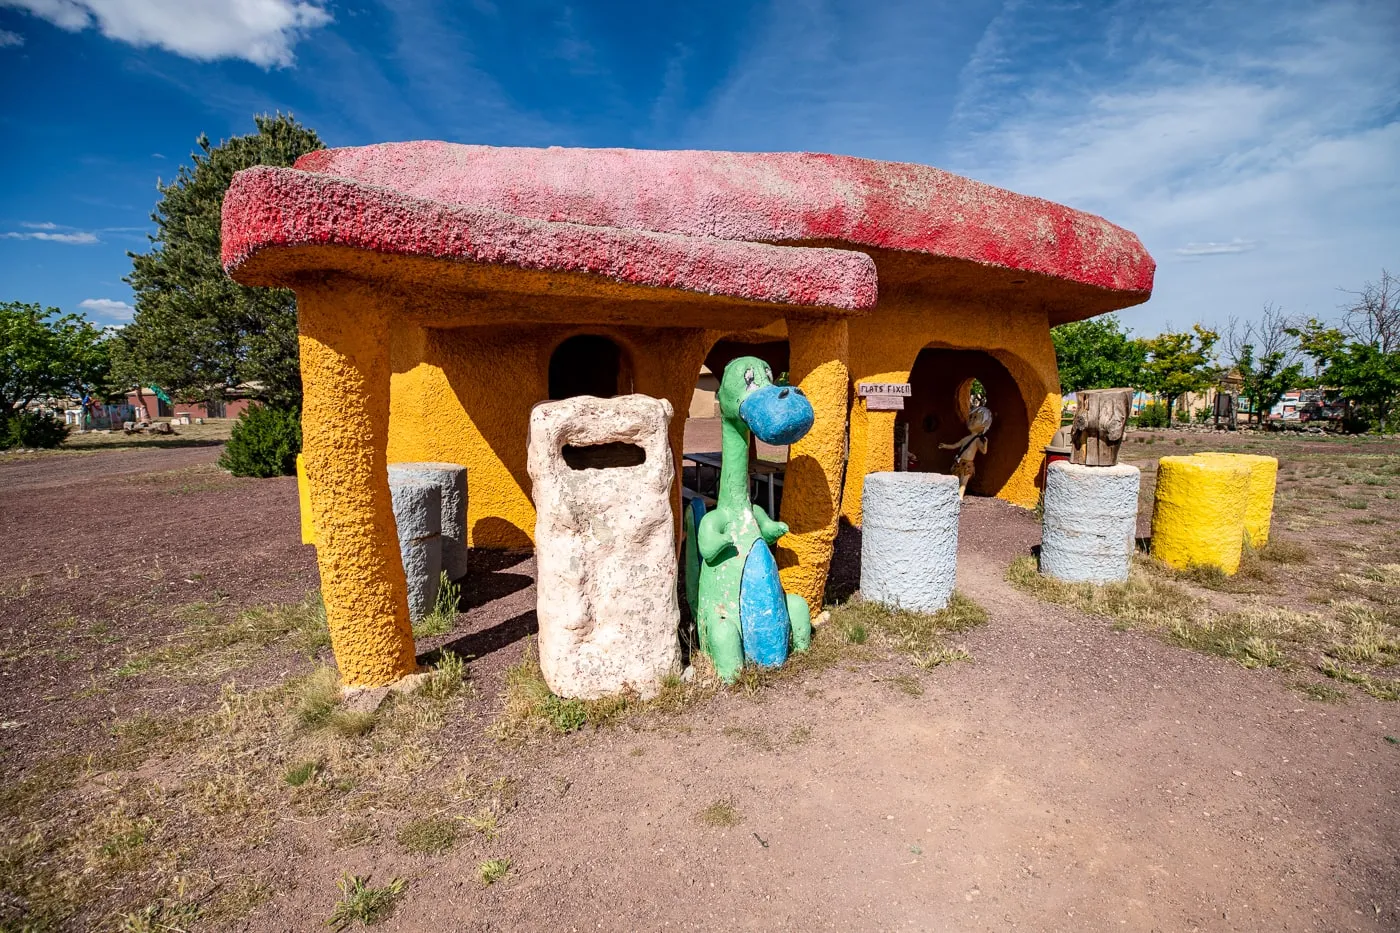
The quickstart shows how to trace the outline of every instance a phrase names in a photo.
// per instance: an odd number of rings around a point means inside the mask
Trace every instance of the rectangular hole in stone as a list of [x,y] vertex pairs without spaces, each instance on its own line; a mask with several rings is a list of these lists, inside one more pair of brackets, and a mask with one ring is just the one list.
[[645,450],[637,445],[625,442],[612,442],[585,446],[564,445],[562,455],[566,463],[574,470],[631,467],[643,464],[646,459]]

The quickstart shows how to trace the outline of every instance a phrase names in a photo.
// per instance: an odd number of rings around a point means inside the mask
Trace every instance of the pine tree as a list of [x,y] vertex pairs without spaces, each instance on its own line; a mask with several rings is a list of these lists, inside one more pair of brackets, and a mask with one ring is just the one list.
[[252,385],[251,395],[279,407],[299,407],[301,399],[295,297],[289,290],[252,288],[236,284],[225,275],[220,261],[222,201],[236,171],[258,165],[289,166],[303,153],[325,147],[315,132],[280,114],[255,116],[257,133],[234,137],[215,146],[202,134],[191,166],[182,166],[173,182],[159,185],[161,198],[151,219],[159,226],[150,253],[132,254],[133,270],[127,280],[136,295],[136,312],[114,348],[116,376],[127,385],[158,385],[184,401],[222,400],[232,387]]

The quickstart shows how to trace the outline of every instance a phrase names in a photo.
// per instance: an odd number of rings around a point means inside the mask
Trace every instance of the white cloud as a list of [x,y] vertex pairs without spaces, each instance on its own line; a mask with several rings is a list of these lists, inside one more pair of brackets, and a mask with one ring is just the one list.
[[1257,242],[1234,239],[1228,242],[1217,242],[1189,243],[1182,247],[1177,248],[1173,251],[1177,256],[1190,257],[1235,254],[1252,251],[1258,246]]
[[135,309],[129,304],[123,301],[106,298],[89,298],[80,302],[79,307],[99,317],[123,323],[130,321]]
[[23,36],[17,33],[8,30],[0,29],[0,48],[23,46],[25,40]]
[[30,240],[45,241],[72,244],[90,244],[99,242],[98,237],[93,233],[85,231],[77,231],[69,233],[55,233],[38,230],[21,232],[15,231],[0,233],[0,238],[20,240]]
[[0,0],[0,6],[19,7],[68,31],[80,31],[94,25],[108,38],[140,46],[156,46],[185,57],[204,61],[225,58],[243,59],[262,67],[289,66],[293,63],[293,46],[306,32],[332,22],[331,14],[316,0],[113,0]]
[[964,74],[957,111],[962,138],[954,171],[1097,213],[1137,233],[1159,262],[1153,300],[1124,313],[1124,321],[1140,331],[1255,315],[1269,301],[1290,313],[1329,317],[1337,311],[1337,287],[1355,287],[1400,262],[1400,137],[1400,60],[1394,56],[1400,21],[1382,5],[1356,0],[1311,9],[1299,3],[1203,5],[1189,17],[1132,0],[1123,0],[1102,23],[1089,19],[1084,29],[1101,29],[1085,47],[1037,58],[1035,7],[1013,5],[990,29]]
[[55,230],[60,229],[58,225],[52,222],[21,222],[20,226],[30,229],[37,230]]

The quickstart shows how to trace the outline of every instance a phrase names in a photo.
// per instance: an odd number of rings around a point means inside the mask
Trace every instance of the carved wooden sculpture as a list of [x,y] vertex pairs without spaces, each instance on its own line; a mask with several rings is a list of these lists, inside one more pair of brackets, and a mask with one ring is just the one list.
[[1112,388],[1077,391],[1077,410],[1072,429],[1073,453],[1071,463],[1091,466],[1116,466],[1131,407],[1134,390],[1130,388]]

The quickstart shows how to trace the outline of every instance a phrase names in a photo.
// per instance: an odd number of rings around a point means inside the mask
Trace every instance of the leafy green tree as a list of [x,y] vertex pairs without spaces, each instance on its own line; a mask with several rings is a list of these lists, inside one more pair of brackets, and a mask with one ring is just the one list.
[[1355,413],[1366,419],[1374,419],[1381,433],[1393,429],[1396,422],[1395,414],[1400,405],[1400,282],[1383,269],[1379,282],[1368,282],[1360,292],[1351,292],[1355,301],[1343,309],[1341,327],[1327,327],[1314,318],[1289,331],[1298,338],[1302,351],[1314,360],[1317,367],[1316,382],[1322,386],[1339,390]]
[[1185,393],[1203,391],[1218,379],[1218,371],[1213,363],[1213,351],[1219,337],[1217,332],[1196,324],[1190,332],[1166,332],[1143,342],[1148,357],[1143,369],[1142,389],[1163,396],[1167,406],[1169,427],[1172,411],[1177,399]]
[[17,302],[0,303],[0,422],[33,402],[46,399],[81,398],[87,394],[105,395],[109,366],[109,343],[103,331],[76,314],[61,315],[58,309]]
[[1086,389],[1118,387],[1137,387],[1141,383],[1145,352],[1142,342],[1129,337],[1115,316],[1109,315],[1061,325],[1051,330],[1061,382],[1061,390],[1066,393]]
[[1242,380],[1241,393],[1250,403],[1250,410],[1257,420],[1262,421],[1288,390],[1299,387],[1303,381],[1303,365],[1299,362],[1286,363],[1286,355],[1279,351],[1268,352],[1255,359],[1253,344],[1244,344],[1235,365]]
[[1266,304],[1259,320],[1246,323],[1242,328],[1234,318],[1229,323],[1223,341],[1225,357],[1241,378],[1241,396],[1249,401],[1249,411],[1262,421],[1288,390],[1297,388],[1305,382],[1299,347],[1290,321],[1276,305]]
[[173,182],[159,186],[161,198],[152,217],[158,228],[150,253],[132,254],[133,272],[128,278],[137,299],[134,319],[122,332],[114,352],[116,375],[125,385],[157,385],[187,401],[222,400],[233,386],[252,385],[252,395],[274,405],[299,408],[301,397],[295,301],[292,291],[241,286],[226,277],[220,260],[222,200],[236,171],[258,165],[290,166],[301,154],[324,147],[316,133],[281,113],[255,116],[257,132],[213,145],[201,134],[192,166],[182,166]]

